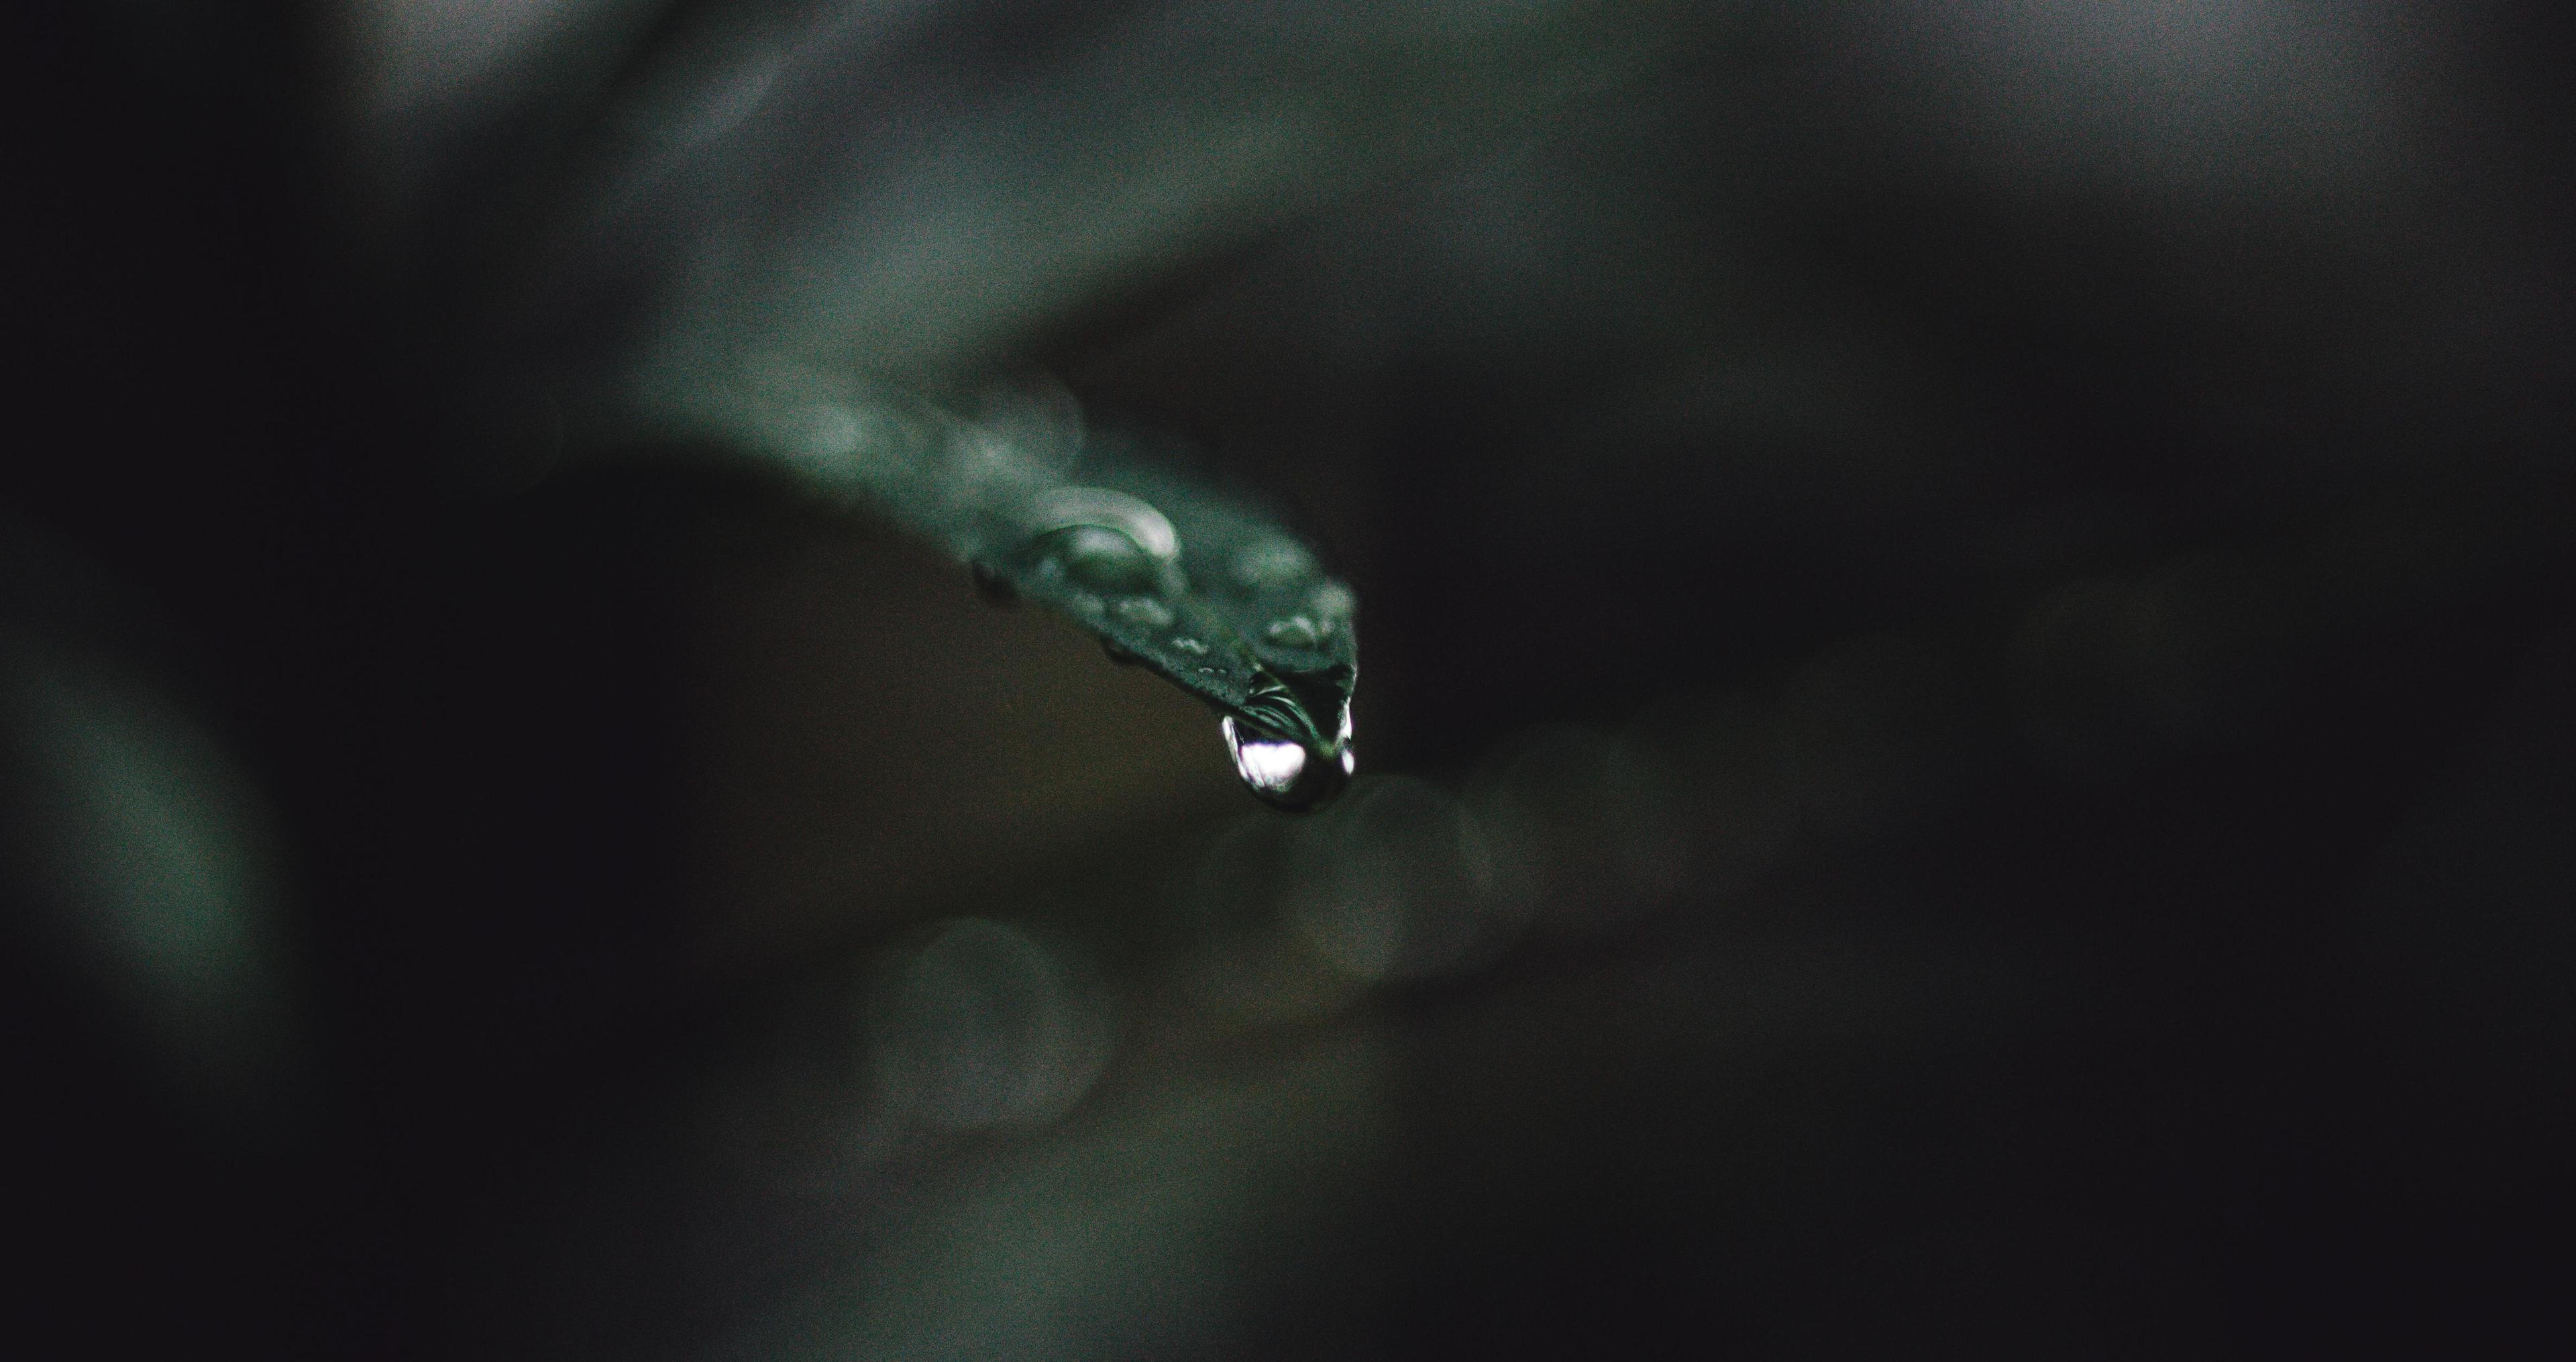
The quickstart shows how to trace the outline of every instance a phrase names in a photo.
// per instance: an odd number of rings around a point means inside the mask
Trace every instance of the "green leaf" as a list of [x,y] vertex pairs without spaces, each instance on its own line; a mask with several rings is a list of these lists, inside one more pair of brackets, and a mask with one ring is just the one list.
[[1113,659],[1145,667],[1207,702],[1227,720],[1222,730],[1246,784],[1265,801],[1293,810],[1314,809],[1340,792],[1352,768],[1349,705],[1357,674],[1356,597],[1347,584],[1326,574],[1313,551],[1272,515],[1153,459],[1132,439],[1087,431],[1070,397],[1059,389],[1005,390],[966,415],[917,398],[789,368],[761,375],[719,399],[721,424],[787,464],[817,489],[936,541],[969,565],[984,594],[1055,609],[1096,636]]

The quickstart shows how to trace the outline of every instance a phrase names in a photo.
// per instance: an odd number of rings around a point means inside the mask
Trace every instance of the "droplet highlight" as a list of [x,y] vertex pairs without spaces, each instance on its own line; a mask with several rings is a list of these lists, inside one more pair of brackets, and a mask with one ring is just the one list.
[[1116,617],[1125,623],[1144,629],[1160,630],[1172,624],[1174,617],[1172,609],[1162,601],[1148,596],[1135,596],[1120,600],[1111,608]]
[[1061,564],[1066,575],[1075,581],[1104,593],[1134,593],[1153,589],[1160,569],[1156,558],[1126,533],[1102,526],[1080,525],[1056,533],[1050,555]]
[[1265,640],[1276,646],[1299,649],[1312,649],[1321,642],[1322,632],[1314,622],[1302,615],[1270,622],[1265,631]]
[[1275,539],[1256,544],[1239,553],[1232,566],[1232,579],[1239,588],[1252,591],[1287,585],[1311,574],[1315,569],[1314,559],[1308,551],[1292,541]]
[[1347,745],[1331,755],[1315,753],[1299,743],[1242,724],[1229,715],[1221,720],[1221,730],[1239,777],[1256,797],[1284,811],[1305,812],[1320,808],[1342,792],[1347,785],[1355,763]]

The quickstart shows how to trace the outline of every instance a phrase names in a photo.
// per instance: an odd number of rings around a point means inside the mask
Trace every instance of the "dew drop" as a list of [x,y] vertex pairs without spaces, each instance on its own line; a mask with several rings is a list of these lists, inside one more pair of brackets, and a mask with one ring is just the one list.
[[1195,656],[1204,656],[1208,651],[1208,645],[1200,639],[1190,636],[1181,636],[1170,640],[1170,646],[1176,651]]
[[1267,641],[1277,646],[1300,649],[1312,649],[1320,643],[1322,635],[1314,622],[1303,615],[1270,622],[1265,631]]
[[1140,628],[1159,630],[1169,626],[1175,617],[1171,608],[1161,601],[1150,596],[1135,596],[1119,600],[1112,608],[1117,619]]
[[1309,751],[1301,744],[1240,726],[1232,716],[1221,719],[1221,729],[1239,776],[1254,795],[1277,808],[1292,812],[1308,812],[1327,804],[1347,786],[1353,764],[1348,746],[1329,759]]
[[1256,590],[1290,584],[1314,571],[1314,559],[1302,546],[1283,538],[1263,542],[1246,549],[1237,556],[1232,566],[1232,577],[1237,585],[1247,590]]
[[1154,556],[1124,532],[1102,526],[1080,525],[1058,532],[1051,552],[1071,578],[1097,590],[1112,593],[1134,593],[1153,589],[1160,566]]

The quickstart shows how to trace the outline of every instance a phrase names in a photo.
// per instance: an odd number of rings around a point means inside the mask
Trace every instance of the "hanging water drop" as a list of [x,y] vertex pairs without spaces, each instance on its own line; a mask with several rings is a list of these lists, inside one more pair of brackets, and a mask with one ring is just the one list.
[[1239,724],[1231,715],[1221,720],[1221,730],[1237,771],[1251,792],[1266,803],[1290,812],[1308,812],[1329,802],[1346,788],[1354,763],[1348,746],[1331,755],[1312,752],[1302,744]]
[[[975,413],[949,413],[926,401],[827,380],[788,360],[747,362],[735,401],[759,442],[846,501],[865,499],[906,528],[966,558],[978,593],[1000,604],[1019,599],[1069,616],[1117,663],[1147,667],[1229,717],[1223,732],[1238,773],[1260,799],[1290,811],[1319,807],[1348,785],[1354,767],[1346,711],[1356,677],[1355,596],[1346,583],[1327,577],[1312,550],[1257,509],[1135,453],[1134,442],[1086,439],[1077,404],[1059,387],[995,390]],[[1093,483],[1068,481],[1078,466]]]

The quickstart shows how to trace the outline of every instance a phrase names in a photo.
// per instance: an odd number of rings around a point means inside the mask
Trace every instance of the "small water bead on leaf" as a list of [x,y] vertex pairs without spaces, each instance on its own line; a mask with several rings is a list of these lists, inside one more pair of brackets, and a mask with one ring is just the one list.
[[1122,531],[1083,524],[1055,533],[1047,553],[1061,565],[1066,576],[1084,585],[1106,593],[1129,593],[1152,590],[1159,576],[1159,565],[1155,558]]
[[1171,608],[1158,599],[1148,596],[1132,596],[1119,600],[1112,608],[1112,613],[1123,622],[1141,628],[1158,630],[1168,627],[1175,618]]
[[1232,580],[1241,589],[1252,591],[1287,585],[1312,574],[1316,568],[1312,555],[1300,545],[1285,539],[1268,539],[1248,547],[1237,555],[1232,566]]
[[1172,638],[1169,645],[1175,651],[1194,656],[1204,656],[1208,651],[1208,645],[1200,639],[1188,635]]
[[1070,579],[1105,595],[1149,594],[1180,589],[1180,541],[1169,519],[1153,505],[1132,495],[1100,487],[1059,486],[1032,497],[1017,516],[1042,557],[1041,572],[1051,564]]
[[1268,642],[1281,647],[1304,649],[1314,648],[1321,642],[1323,632],[1314,621],[1303,616],[1296,616],[1271,622],[1265,630],[1265,637]]
[[1062,486],[1049,489],[1033,498],[1024,509],[1028,527],[1035,536],[1082,526],[1114,530],[1159,562],[1176,562],[1182,552],[1178,536],[1169,518],[1152,504],[1136,496],[1106,488],[1081,486]]

